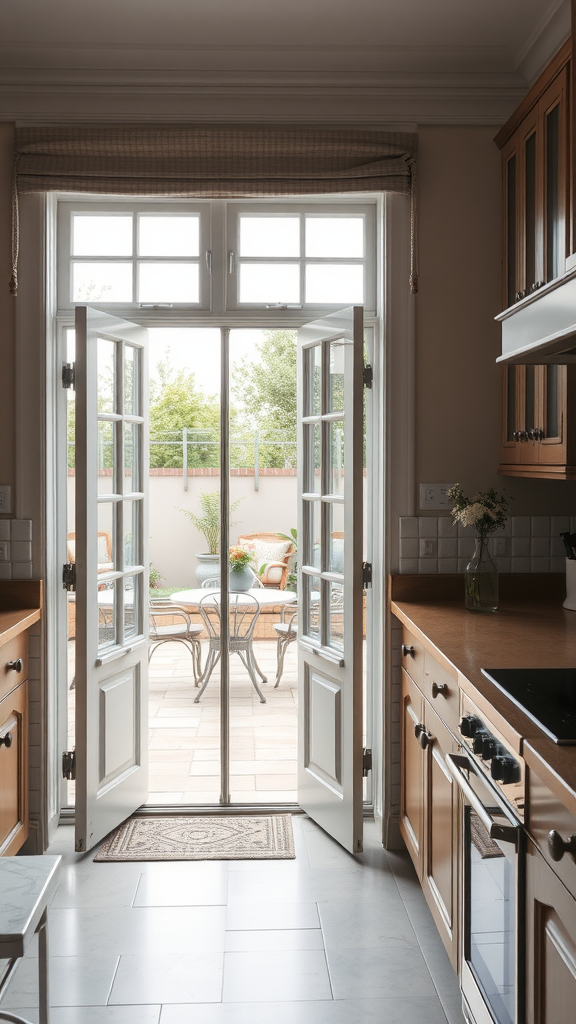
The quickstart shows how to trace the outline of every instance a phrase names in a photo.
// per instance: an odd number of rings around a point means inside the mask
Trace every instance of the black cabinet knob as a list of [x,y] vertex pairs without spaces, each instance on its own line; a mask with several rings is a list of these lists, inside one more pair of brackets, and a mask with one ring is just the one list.
[[491,775],[494,780],[507,784],[518,781],[520,774],[520,769],[518,764],[513,758],[503,755],[495,755],[491,761]]
[[569,852],[576,860],[576,834],[572,835],[565,841],[557,830],[553,830],[549,832],[547,839],[548,851],[552,859],[556,862],[561,861],[565,853]]
[[417,739],[419,738],[421,734],[425,727],[422,723],[416,723],[414,726],[414,734]]
[[498,746],[496,740],[491,736],[483,739],[482,750],[482,756],[483,760],[490,760],[497,754]]
[[432,682],[431,693],[433,699],[437,698],[439,694],[447,695],[448,687],[446,683],[440,684],[435,683],[437,682]]
[[11,747],[13,738],[11,733],[7,731],[7,733],[0,737],[0,746],[4,744],[7,748]]
[[9,661],[6,666],[6,670],[9,671],[13,670],[19,673],[23,671],[23,662],[21,658],[16,659],[18,660],[13,661]]
[[426,750],[429,745],[433,742],[434,737],[424,727],[419,736],[419,743],[423,750]]
[[475,732],[473,742],[473,751],[475,754],[482,755],[483,753],[483,748],[485,740],[489,738],[489,735],[486,730],[480,729]]
[[475,715],[468,714],[463,717],[460,724],[460,731],[462,735],[469,738],[473,736],[481,724],[479,719]]
[[403,658],[409,656],[413,658],[415,657],[415,651],[413,646],[409,645],[402,644],[401,650]]

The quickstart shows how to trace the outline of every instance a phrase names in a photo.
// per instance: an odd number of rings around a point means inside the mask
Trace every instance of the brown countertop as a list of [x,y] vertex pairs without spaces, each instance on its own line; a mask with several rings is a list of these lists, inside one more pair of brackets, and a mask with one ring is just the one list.
[[542,578],[539,586],[533,579],[513,588],[510,580],[497,613],[474,613],[464,609],[462,580],[447,579],[439,586],[428,577],[421,578],[424,586],[418,587],[418,578],[391,577],[391,609],[398,619],[416,634],[425,648],[458,679],[459,684],[477,704],[496,712],[496,725],[508,724],[524,742],[520,745],[528,764],[562,801],[576,809],[576,746],[560,747],[547,738],[537,726],[482,674],[481,668],[523,668],[576,667],[576,613],[562,608],[563,593],[556,578]]
[[42,581],[15,581],[0,582],[0,644],[6,643],[35,623],[40,620],[43,598]]
[[36,622],[40,620],[41,613],[39,608],[33,609],[21,609],[9,612],[5,611],[0,611],[0,645],[1,645],[11,640]]

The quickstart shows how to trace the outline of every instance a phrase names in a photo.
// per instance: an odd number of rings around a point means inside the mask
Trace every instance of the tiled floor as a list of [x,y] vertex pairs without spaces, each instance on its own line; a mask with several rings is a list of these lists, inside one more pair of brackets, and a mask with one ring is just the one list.
[[[73,828],[61,826],[50,851],[65,854],[60,884],[50,910],[52,1024],[371,1024],[463,1024],[457,984],[407,856],[383,852],[374,822],[366,822],[365,854],[352,859],[305,815],[293,816],[297,855],[295,861],[263,861],[93,864],[93,854],[73,854]],[[20,966],[1,1006],[37,1022],[35,947]]]

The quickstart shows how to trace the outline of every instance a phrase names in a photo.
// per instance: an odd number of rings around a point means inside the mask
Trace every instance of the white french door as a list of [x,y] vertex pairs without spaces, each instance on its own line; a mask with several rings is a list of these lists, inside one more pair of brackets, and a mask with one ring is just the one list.
[[148,402],[146,330],[105,313],[78,306],[76,310],[76,508],[75,512],[76,626],[76,851],[90,849],[145,801],[148,794],[147,726],[148,712],[148,517],[146,496],[148,473]]
[[301,807],[326,831],[351,853],[363,851],[363,725],[362,721],[363,567],[363,309],[355,306],[306,325],[298,333],[298,419],[299,423],[298,488],[300,554],[299,591],[299,719],[298,800]]

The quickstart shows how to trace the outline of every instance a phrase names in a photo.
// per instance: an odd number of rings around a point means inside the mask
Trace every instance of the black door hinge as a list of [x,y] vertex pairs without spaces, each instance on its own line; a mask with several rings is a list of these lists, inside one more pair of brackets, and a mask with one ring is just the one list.
[[372,750],[368,748],[364,748],[363,753],[363,776],[367,777],[368,773],[372,768]]
[[365,589],[372,586],[372,563],[368,562],[362,562],[362,572],[363,588]]
[[373,382],[373,369],[370,364],[366,364],[363,368],[363,386],[371,390]]
[[76,753],[74,749],[73,751],[67,751],[62,753],[62,774],[63,778],[72,781],[76,779]]
[[62,366],[62,386],[66,389],[75,389],[75,363],[67,363]]
[[71,562],[63,564],[62,579],[63,588],[68,591],[75,592],[76,588],[76,564]]

